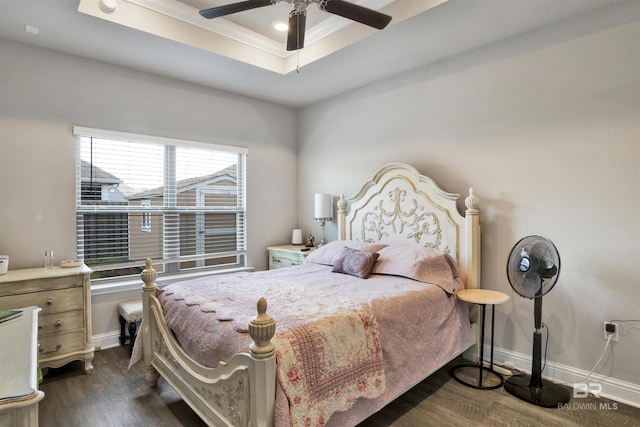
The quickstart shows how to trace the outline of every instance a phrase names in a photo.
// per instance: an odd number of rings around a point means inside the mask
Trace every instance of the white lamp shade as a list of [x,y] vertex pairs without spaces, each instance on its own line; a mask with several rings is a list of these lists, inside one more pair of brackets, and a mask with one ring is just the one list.
[[320,218],[328,219],[332,219],[332,194],[315,193],[315,198],[314,219],[322,219]]
[[292,234],[292,239],[291,243],[295,245],[302,244],[302,230],[300,229],[293,229]]

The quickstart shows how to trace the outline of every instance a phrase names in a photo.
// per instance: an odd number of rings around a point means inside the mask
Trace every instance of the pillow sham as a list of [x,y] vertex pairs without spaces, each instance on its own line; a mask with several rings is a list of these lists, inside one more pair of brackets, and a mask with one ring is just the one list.
[[328,243],[315,250],[306,257],[305,263],[309,262],[313,263],[333,266],[338,259],[342,256],[342,252],[345,247],[362,251],[375,252],[387,246],[386,244],[380,244],[370,243],[354,240],[336,240]]
[[388,246],[379,251],[380,256],[371,273],[376,274],[383,274],[400,276],[423,282],[437,285],[450,294],[464,288],[464,285],[460,279],[456,262],[449,254],[444,251],[420,247]]
[[379,257],[379,253],[356,250],[348,247],[344,247],[342,254],[333,266],[332,272],[342,273],[358,277],[364,279],[368,278],[376,262]]

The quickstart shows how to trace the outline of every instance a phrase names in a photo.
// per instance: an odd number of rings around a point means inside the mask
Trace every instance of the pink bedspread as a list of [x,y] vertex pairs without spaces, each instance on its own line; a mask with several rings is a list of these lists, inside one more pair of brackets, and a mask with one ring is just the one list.
[[[274,342],[277,351],[278,381],[276,392],[276,426],[295,425],[302,419],[300,414],[309,413],[311,425],[348,426],[377,411],[403,391],[437,369],[459,351],[468,339],[470,331],[467,306],[437,286],[400,277],[374,274],[365,280],[342,274],[331,273],[331,267],[310,263],[286,269],[203,278],[168,286],[159,294],[168,324],[185,350],[197,361],[208,366],[214,366],[239,352],[247,352],[251,339],[245,331],[247,323],[255,314],[255,302],[263,295],[269,303],[268,313],[277,321],[278,332]],[[300,358],[299,346],[288,344],[292,337],[324,336],[321,341],[330,341],[326,324],[328,314],[337,311],[342,315],[331,320],[342,323],[342,332],[345,325],[362,332],[360,339],[346,342],[352,334],[343,333],[333,337],[339,345],[319,353],[332,355],[322,366],[305,365],[306,389],[292,387],[291,378],[296,378],[296,371],[282,365],[282,353],[297,353],[292,356]],[[317,377],[310,374],[317,369],[324,369],[326,390],[321,397],[335,394],[336,390],[343,391],[345,399],[324,400],[309,392],[318,388],[307,383]],[[349,363],[361,370],[347,383],[337,383],[334,374]],[[300,329],[301,324],[312,325],[306,329]],[[365,382],[358,387],[358,377]],[[372,326],[366,333],[363,325]],[[377,342],[381,343],[381,349],[375,349]]]

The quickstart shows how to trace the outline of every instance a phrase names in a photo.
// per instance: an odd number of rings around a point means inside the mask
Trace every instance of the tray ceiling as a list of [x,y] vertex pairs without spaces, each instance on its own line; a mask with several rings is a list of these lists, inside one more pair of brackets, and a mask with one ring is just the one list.
[[[131,0],[0,0],[0,46],[10,48],[9,40],[96,61],[107,67],[118,66],[197,85],[197,90],[213,89],[298,108],[430,66],[473,51],[507,42],[508,52],[515,55],[520,51],[585,35],[640,18],[638,0],[448,0],[443,2],[426,0],[398,0],[379,7],[394,18],[382,32],[338,17],[345,27],[331,32],[329,17],[314,5],[309,6],[309,30],[328,33],[297,53],[287,53],[283,42],[269,32],[272,18],[289,13],[287,3],[236,14],[228,19],[224,25],[242,29],[241,34],[258,34],[252,37],[269,46],[278,45],[273,51],[203,27],[202,19],[197,12],[200,7],[231,3],[238,0],[146,0],[145,7]],[[197,25],[166,13],[152,10],[148,4],[187,10]],[[99,2],[117,5],[117,12],[107,13],[100,11]],[[25,49],[25,53],[47,57],[45,52]],[[299,60],[300,72],[296,72]]]
[[[276,31],[273,27],[275,21],[287,21],[292,5],[287,1],[281,1],[276,5],[259,8],[209,20],[199,15],[199,10],[232,3],[238,0],[80,0],[78,11],[89,15],[218,54],[281,74],[287,74],[380,31],[339,16],[330,14],[319,9],[315,3],[309,4],[304,49],[292,52],[286,50],[286,33]],[[371,9],[382,11],[393,17],[391,26],[443,3],[447,0],[352,0],[352,2]]]

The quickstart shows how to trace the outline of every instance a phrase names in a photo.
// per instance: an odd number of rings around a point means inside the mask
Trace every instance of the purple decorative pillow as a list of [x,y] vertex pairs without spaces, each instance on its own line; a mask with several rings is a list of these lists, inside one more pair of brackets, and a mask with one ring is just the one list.
[[343,256],[343,251],[345,247],[370,252],[376,252],[388,245],[384,244],[368,243],[355,240],[336,240],[330,242],[314,251],[306,257],[305,262],[327,265],[335,265],[336,261]]
[[365,279],[369,277],[371,271],[379,256],[378,252],[367,252],[345,247],[339,259],[335,263],[332,272],[343,273]]

